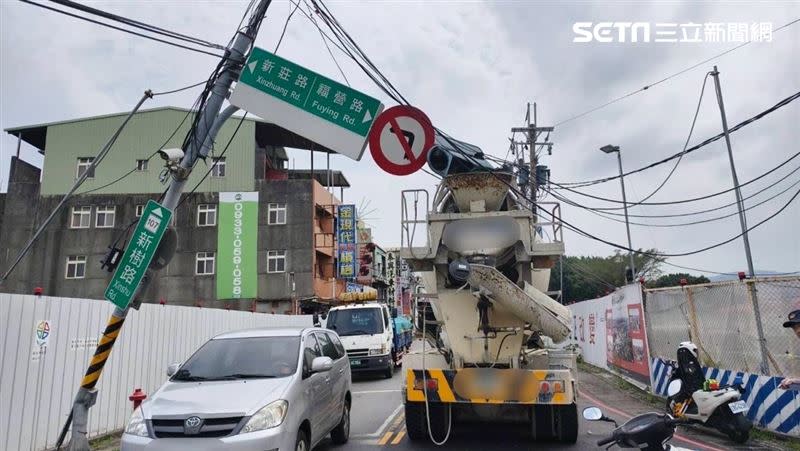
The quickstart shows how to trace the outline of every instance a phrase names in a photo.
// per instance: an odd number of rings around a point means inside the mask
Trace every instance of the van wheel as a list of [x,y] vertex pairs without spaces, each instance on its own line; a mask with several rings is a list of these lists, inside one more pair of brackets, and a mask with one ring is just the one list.
[[349,439],[350,425],[350,407],[348,403],[345,403],[343,411],[342,418],[340,422],[331,432],[331,438],[333,443],[337,445],[341,445],[347,443]]
[[298,430],[297,438],[295,447],[295,451],[310,451],[309,440],[306,432],[302,429]]
[[393,377],[394,373],[394,362],[390,360],[388,367],[384,370],[383,374],[385,378],[390,379]]

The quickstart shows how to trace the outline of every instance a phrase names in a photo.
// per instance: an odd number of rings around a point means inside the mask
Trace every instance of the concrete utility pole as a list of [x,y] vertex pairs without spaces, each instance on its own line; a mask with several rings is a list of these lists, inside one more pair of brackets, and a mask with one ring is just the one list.
[[636,273],[634,255],[632,244],[629,221],[628,214],[628,206],[626,198],[626,192],[624,182],[624,174],[621,159],[621,154],[619,146],[606,145],[600,148],[600,150],[607,154],[616,152],[618,159],[618,163],[619,169],[625,220],[627,234],[629,253],[631,275],[632,281],[635,277]]
[[[172,173],[172,180],[162,203],[164,207],[174,211],[178,204],[186,182],[198,158],[204,151],[204,147],[209,148],[221,126],[238,108],[230,106],[220,113],[223,102],[227,97],[233,82],[237,80],[247,56],[255,40],[259,27],[272,0],[261,0],[253,12],[244,31],[238,31],[233,42],[226,51],[222,70],[212,88],[205,105],[197,114],[199,115],[193,135],[181,161],[179,170]],[[116,308],[109,320],[75,398],[72,410],[55,446],[60,447],[72,422],[72,431],[69,447],[69,451],[86,451],[90,449],[87,437],[89,408],[96,402],[97,394],[96,385],[129,310]],[[140,302],[137,298],[144,293],[155,272],[151,267],[147,272],[134,294],[133,308],[138,308]],[[172,256],[164,256],[169,260]]]
[[546,142],[538,142],[537,139],[541,132],[552,132],[555,127],[538,127],[537,122],[537,118],[536,103],[533,104],[533,123],[531,123],[531,104],[527,103],[526,126],[522,127],[515,127],[510,131],[523,133],[526,137],[527,146],[529,151],[530,179],[529,178],[530,193],[529,197],[531,210],[534,215],[534,219],[538,220],[536,199],[538,187],[537,185],[536,168],[538,164],[536,153],[537,147],[550,145]]
[[[714,66],[711,74],[715,81],[716,94],[721,116],[721,120],[725,138],[728,153],[741,228],[745,251],[748,269],[748,276],[753,279],[755,276],[744,206],[737,174],[734,161],[726,116],[717,66]],[[760,369],[763,375],[769,375],[768,352],[766,348],[766,343],[757,295],[754,282],[746,283],[753,304],[762,360]]]

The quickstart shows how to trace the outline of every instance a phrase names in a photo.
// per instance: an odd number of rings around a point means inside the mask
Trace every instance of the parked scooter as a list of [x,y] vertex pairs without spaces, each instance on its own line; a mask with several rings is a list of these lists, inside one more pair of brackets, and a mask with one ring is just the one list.
[[666,411],[676,418],[712,427],[724,433],[737,443],[745,443],[748,439],[752,423],[746,416],[748,407],[741,397],[745,390],[741,384],[721,386],[705,379],[697,357],[697,348],[692,342],[681,342],[677,352],[677,362],[669,362],[673,369],[667,392],[676,394],[667,396]]
[[604,415],[598,407],[588,407],[583,410],[583,417],[588,420],[612,422],[616,427],[610,435],[597,441],[597,446],[609,448],[617,444],[621,448],[635,448],[647,451],[692,451],[688,449],[674,446],[667,443],[672,437],[677,424],[681,422],[670,415],[652,412],[639,415],[629,420],[621,426],[617,425],[616,421]]

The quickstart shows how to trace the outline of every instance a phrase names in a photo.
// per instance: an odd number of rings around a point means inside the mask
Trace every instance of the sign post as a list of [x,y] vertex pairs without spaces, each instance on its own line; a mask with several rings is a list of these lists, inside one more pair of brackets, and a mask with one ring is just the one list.
[[253,113],[266,120],[355,160],[360,160],[366,145],[367,136],[376,116],[384,109],[379,100],[341,84],[317,73],[255,46],[246,62],[237,85],[230,99],[231,104]]
[[133,234],[132,239],[123,256],[105,293],[104,297],[121,309],[125,309],[131,301],[135,292],[145,273],[167,228],[172,215],[171,211],[152,200],[149,200]]

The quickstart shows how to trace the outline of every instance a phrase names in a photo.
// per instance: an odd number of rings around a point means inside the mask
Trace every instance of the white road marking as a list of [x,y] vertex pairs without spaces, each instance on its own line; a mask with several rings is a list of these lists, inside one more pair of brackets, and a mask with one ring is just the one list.
[[350,436],[353,438],[359,439],[362,438],[376,438],[381,436],[385,429],[389,427],[390,423],[395,419],[400,412],[403,407],[402,405],[398,405],[396,409],[389,415],[381,426],[374,432],[370,434],[361,434]]
[[353,392],[353,395],[366,394],[375,394],[386,393],[399,392],[402,390],[398,389],[393,389],[391,390],[375,390],[367,391]]

